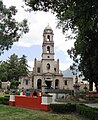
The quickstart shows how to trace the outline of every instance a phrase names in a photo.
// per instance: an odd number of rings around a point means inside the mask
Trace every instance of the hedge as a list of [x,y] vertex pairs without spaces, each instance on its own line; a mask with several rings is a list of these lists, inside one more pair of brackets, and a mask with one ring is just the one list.
[[87,106],[83,104],[77,104],[76,107],[77,114],[78,113],[83,116],[90,119],[91,120],[98,120],[98,108],[94,108]]
[[53,112],[60,113],[66,113],[75,112],[76,110],[76,105],[74,104],[69,103],[65,104],[50,104],[50,108]]
[[0,104],[8,105],[9,103],[8,104],[9,98],[9,96],[4,96],[6,97],[0,97]]
[[89,118],[89,120],[98,120],[98,108],[94,108],[87,106],[83,104],[74,104],[68,103],[66,104],[50,104],[50,110],[51,108],[52,112],[61,113],[67,113],[76,112],[81,115],[85,117],[85,118]]

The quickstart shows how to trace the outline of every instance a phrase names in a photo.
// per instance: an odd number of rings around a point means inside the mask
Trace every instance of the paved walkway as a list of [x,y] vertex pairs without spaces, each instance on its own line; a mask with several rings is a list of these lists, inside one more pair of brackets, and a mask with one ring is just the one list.
[[91,104],[86,104],[86,105],[91,107],[98,108],[98,103],[89,103]]

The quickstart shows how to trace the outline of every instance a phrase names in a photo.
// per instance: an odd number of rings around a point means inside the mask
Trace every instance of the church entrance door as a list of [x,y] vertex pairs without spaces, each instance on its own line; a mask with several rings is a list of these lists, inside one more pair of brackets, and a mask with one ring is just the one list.
[[45,81],[46,85],[47,85],[47,89],[50,89],[51,87],[51,81]]

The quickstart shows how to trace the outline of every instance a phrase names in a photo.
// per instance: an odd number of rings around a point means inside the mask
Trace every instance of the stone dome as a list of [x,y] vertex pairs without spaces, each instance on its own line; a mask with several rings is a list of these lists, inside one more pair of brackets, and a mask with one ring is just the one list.
[[49,23],[45,28],[44,30],[52,30],[52,29],[49,25]]
[[44,32],[45,33],[53,33],[53,31],[51,27],[50,28],[49,24],[45,27]]

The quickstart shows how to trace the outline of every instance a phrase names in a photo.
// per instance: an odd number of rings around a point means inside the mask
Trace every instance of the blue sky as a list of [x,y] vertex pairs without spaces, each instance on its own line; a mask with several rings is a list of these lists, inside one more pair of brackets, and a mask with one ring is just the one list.
[[[22,21],[25,17],[28,21],[29,25],[29,33],[28,33],[22,37],[19,41],[15,43],[9,51],[5,51],[0,57],[0,60],[4,60],[9,59],[7,58],[11,56],[10,55],[14,54],[14,53],[20,57],[24,54],[25,55],[27,56],[28,64],[31,68],[30,70],[32,70],[34,62],[34,58],[41,59],[42,46],[43,38],[43,31],[45,27],[49,24],[53,30],[54,34],[54,38],[55,54],[55,59],[58,59],[59,57],[60,63],[60,70],[65,70],[71,65],[72,61],[69,57],[66,51],[72,47],[74,42],[74,40],[72,40],[66,41],[65,36],[67,35],[63,35],[62,30],[56,28],[57,22],[58,22],[56,18],[52,13],[38,12],[34,13],[34,12],[29,13],[25,12],[21,6],[23,5],[22,0],[3,0],[4,4],[8,7],[12,5],[15,5],[18,10],[18,15],[17,13],[16,20],[18,21]],[[65,34],[71,35],[69,34],[72,34],[70,30]]]

